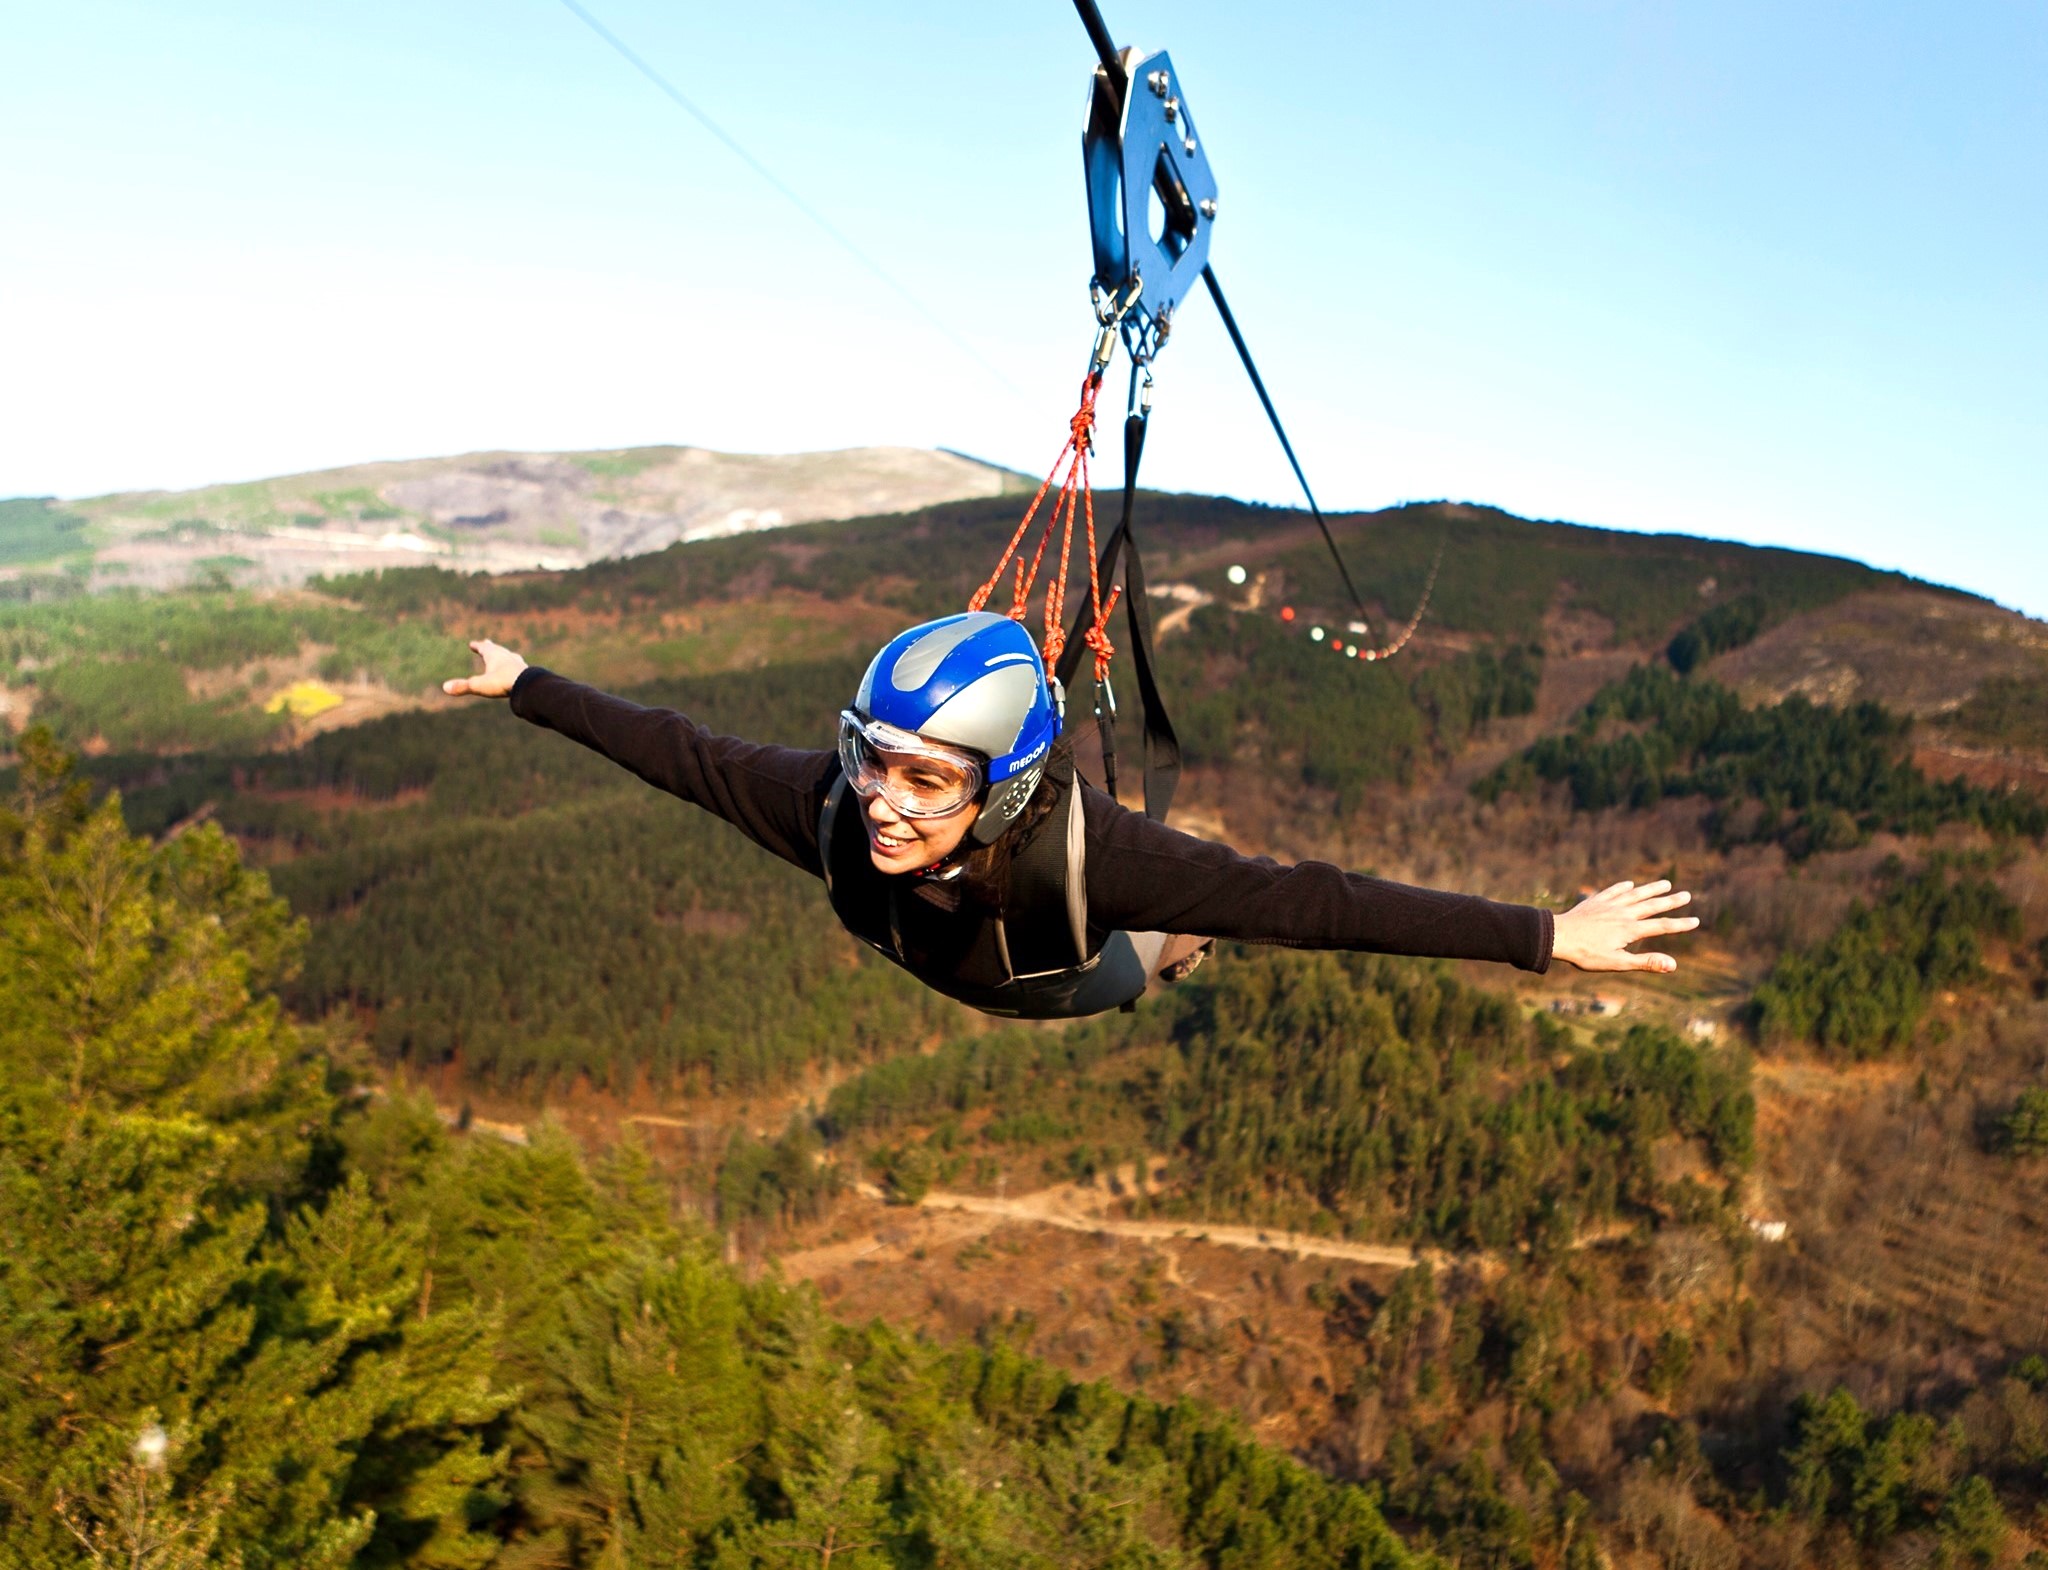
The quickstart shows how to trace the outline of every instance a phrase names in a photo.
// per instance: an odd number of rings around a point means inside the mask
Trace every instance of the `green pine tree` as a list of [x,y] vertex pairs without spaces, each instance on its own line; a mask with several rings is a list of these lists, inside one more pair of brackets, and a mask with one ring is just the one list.
[[549,1349],[545,1382],[522,1406],[518,1419],[527,1462],[518,1493],[536,1531],[507,1556],[506,1565],[591,1565],[607,1569],[691,1563],[702,1540],[744,1512],[743,1463],[761,1440],[759,1388],[740,1351],[747,1309],[740,1283],[697,1248],[669,1262],[629,1264],[578,1292],[561,1333]]
[[423,1232],[395,1224],[360,1181],[325,1189],[318,1154],[337,1111],[322,1055],[283,1016],[271,990],[290,970],[303,932],[218,831],[206,826],[158,846],[128,836],[113,798],[92,809],[45,737],[24,738],[21,799],[0,820],[0,1236],[0,1335],[12,1378],[0,1391],[0,1532],[25,1566],[68,1566],[123,1551],[138,1564],[202,1552],[254,1566],[396,1562],[473,1566],[487,1554],[477,1497],[497,1468],[477,1437],[505,1403],[492,1387],[488,1321],[427,1301]]

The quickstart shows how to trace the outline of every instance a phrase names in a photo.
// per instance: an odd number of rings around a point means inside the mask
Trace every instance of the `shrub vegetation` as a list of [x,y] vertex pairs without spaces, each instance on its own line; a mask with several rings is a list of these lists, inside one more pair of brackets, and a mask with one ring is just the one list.
[[1987,878],[1955,874],[1940,861],[1909,877],[1894,858],[1884,871],[1890,885],[1874,905],[1855,904],[1835,932],[1816,947],[1784,953],[1754,996],[1753,1007],[1762,1036],[1772,1042],[1809,1042],[1835,1054],[1860,1061],[1909,1046],[1932,998],[1946,989],[1978,980],[1983,974],[1980,938],[1988,935],[2015,941],[2020,933],[2020,911]]

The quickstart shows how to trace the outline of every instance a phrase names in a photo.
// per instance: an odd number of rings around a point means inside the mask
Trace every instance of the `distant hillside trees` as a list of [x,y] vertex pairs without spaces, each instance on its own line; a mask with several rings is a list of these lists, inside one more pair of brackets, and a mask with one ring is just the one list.
[[[416,693],[462,661],[461,640],[496,619],[568,611],[658,618],[679,609],[781,594],[889,605],[911,620],[958,607],[983,578],[1016,522],[1017,497],[952,502],[907,515],[826,523],[691,544],[564,573],[462,574],[437,566],[337,574],[312,581],[313,595],[261,600],[226,589],[240,557],[215,558],[213,592],[83,594],[86,580],[58,571],[0,581],[0,672],[30,688],[67,678],[78,692],[41,715],[69,739],[156,750],[254,745],[183,703],[162,728],[79,697],[96,684],[75,667],[165,662],[179,676],[316,654],[327,681],[364,678]],[[1773,620],[1895,578],[1847,561],[1678,538],[1634,536],[1519,519],[1492,509],[1425,503],[1334,521],[1348,558],[1391,617],[1406,616],[1442,547],[1446,550],[1427,625],[1516,648],[1541,638],[1545,614],[1563,603],[1606,620],[1624,644],[1660,640],[1708,594],[1723,598],[1679,635],[1674,660],[1718,650]],[[1206,497],[1147,495],[1142,526],[1156,566],[1179,557],[1188,576],[1223,591],[1215,547],[1229,540],[1260,548],[1276,587],[1334,619],[1348,618],[1320,543],[1263,553],[1262,540],[1300,521],[1286,511]],[[1421,740],[1394,697],[1414,673],[1411,658],[1396,679],[1349,669],[1353,691],[1326,697],[1327,731],[1358,736],[1351,750],[1314,736],[1274,737],[1314,782],[1345,795],[1376,778],[1399,778]],[[0,565],[84,559],[83,522],[40,500],[0,501]],[[1489,712],[1518,713],[1510,692],[1494,705],[1476,690],[1416,692],[1438,745],[1452,746]],[[215,529],[189,519],[167,529],[180,535]],[[346,505],[368,519],[383,510],[355,500]]]
[[1472,787],[1483,800],[1552,783],[1567,785],[1574,809],[1648,808],[1666,797],[1701,796],[1716,804],[1714,830],[1720,844],[1775,840],[1796,856],[1854,846],[1879,829],[1922,835],[1945,823],[1972,822],[1995,834],[2048,835],[2048,804],[2036,796],[1930,780],[1903,755],[1908,722],[1869,702],[1837,710],[1794,696],[1774,706],[1746,708],[1732,690],[1702,679],[1685,680],[1663,666],[1643,665],[1596,694],[1568,733],[1544,738]]
[[65,511],[50,498],[0,498],[0,566],[11,567],[48,563],[91,553],[92,544],[86,533],[88,520]]
[[1742,646],[1753,640],[1763,628],[1767,613],[1767,602],[1761,594],[1750,593],[1718,605],[1690,623],[1673,638],[1666,651],[1671,666],[1681,675],[1691,674],[1695,667],[1714,656]]
[[1869,1570],[1908,1564],[1956,1567],[2035,1564],[2048,1436],[2048,1360],[2027,1353],[1988,1378],[1955,1377],[1930,1385],[1904,1406],[1880,1406],[1839,1385],[1796,1396],[1785,1411],[1783,1428],[1765,1415],[1770,1397],[1708,1443],[1690,1421],[1671,1422],[1623,1476],[1615,1505],[1622,1536],[1674,1563],[1822,1565]]
[[[1545,615],[1561,602],[1603,618],[1625,644],[1647,644],[1698,613],[1703,591],[1729,602],[1760,599],[1769,621],[1827,604],[1857,590],[1905,580],[1844,559],[1671,536],[1644,536],[1526,520],[1486,507],[1419,503],[1331,520],[1353,572],[1392,617],[1404,618],[1416,603],[1441,545],[1445,553],[1427,625],[1517,644],[1541,638]],[[596,611],[663,609],[772,591],[861,598],[897,606],[912,618],[956,608],[985,577],[1018,520],[1021,498],[1006,496],[946,503],[904,515],[814,524],[670,547],[652,555],[596,562],[570,573],[463,577],[429,565],[316,579],[316,588],[381,614],[523,614],[574,607]],[[1202,560],[1179,569],[1202,587],[1225,589],[1219,544],[1254,545],[1307,523],[1303,514],[1219,498],[1146,493],[1138,515],[1155,581],[1174,558]],[[1338,618],[1347,600],[1322,543],[1309,540],[1258,558],[1295,604]]]
[[[1331,520],[1355,575],[1396,618],[1416,603],[1439,543],[1446,552],[1426,624],[1500,639],[1527,640],[1541,637],[1545,616],[1560,606],[1591,613],[1612,625],[1617,641],[1636,646],[1667,639],[1673,627],[1698,614],[1703,593],[1730,599],[1761,597],[1771,621],[1833,602],[1849,593],[1902,579],[1850,561],[1791,551],[1734,547],[1697,539],[1632,537],[1566,524],[1532,523],[1487,507],[1418,503],[1359,518]],[[1342,605],[1342,591],[1319,540],[1289,551],[1278,562],[1296,604]],[[1160,509],[1173,519],[1175,499],[1161,499]]]
[[728,1227],[784,1227],[819,1218],[842,1186],[840,1172],[822,1161],[822,1142],[807,1120],[797,1118],[772,1142],[755,1138],[744,1127],[733,1130],[717,1174],[716,1193],[719,1220]]
[[70,661],[38,675],[34,718],[68,741],[81,744],[94,739],[119,752],[153,748],[251,750],[282,728],[287,721],[252,708],[246,688],[203,702],[191,698],[182,669],[167,660],[148,658],[118,661]]
[[1415,677],[1410,690],[1429,718],[1437,747],[1444,752],[1455,752],[1475,730],[1496,719],[1533,714],[1543,674],[1543,654],[1540,644],[1513,644],[1499,650],[1484,649],[1467,656],[1425,668]]
[[1532,712],[1543,668],[1540,646],[1519,644],[1469,653],[1423,667],[1349,660],[1277,621],[1206,606],[1192,617],[1186,634],[1168,641],[1160,651],[1163,687],[1188,763],[1215,765],[1258,759],[1278,777],[1335,793],[1341,806],[1355,802],[1361,790],[1374,783],[1406,780],[1432,752],[1455,752],[1476,728],[1494,719]]
[[939,1124],[946,1154],[954,1148],[948,1119],[987,1111],[977,1141],[984,1150],[1013,1144],[1092,1148],[1172,1155],[1183,1169],[1173,1213],[1470,1248],[1561,1247],[1583,1226],[1622,1214],[1646,1214],[1671,1200],[1656,1179],[1652,1148],[1667,1137],[1696,1142],[1714,1168],[1739,1173],[1754,1157],[1754,1098],[1742,1052],[1688,1042],[1659,1027],[1635,1026],[1607,1048],[1570,1050],[1546,1017],[1525,1018],[1506,997],[1463,986],[1436,969],[1361,956],[1232,951],[1218,968],[1131,1021],[1102,1021],[1053,1039],[1031,1032],[998,1033],[874,1067],[837,1088],[826,1106],[826,1128],[836,1138]]
[[2022,1091],[1998,1122],[1998,1145],[2014,1157],[2034,1157],[2048,1155],[2048,1086],[2038,1086]]
[[1941,723],[1969,739],[1996,746],[2025,749],[2038,753],[2048,753],[2048,671],[2028,677],[2011,675],[1991,677],[1966,702],[1941,718]]
[[373,679],[406,693],[420,691],[468,659],[462,640],[420,621],[390,620],[312,601],[262,598],[224,588],[211,591],[147,595],[128,590],[11,604],[0,595],[0,678],[35,693],[35,717],[73,745],[97,738],[116,750],[236,750],[257,747],[285,722],[259,711],[247,687],[213,699],[192,697],[187,677],[291,659],[319,645],[318,673],[329,680]]
[[1945,989],[1975,980],[1983,973],[1980,939],[1988,935],[2015,941],[2020,935],[2020,910],[1982,876],[1956,875],[1939,861],[1909,877],[1895,858],[1884,870],[1890,885],[1874,905],[1854,904],[1836,931],[1816,947],[1784,953],[1756,993],[1752,1005],[1761,1034],[1769,1041],[1810,1043],[1850,1059],[1868,1059],[1909,1045],[1931,999]]
[[[370,843],[301,858],[278,868],[278,885],[320,925],[292,999],[309,1012],[359,1011],[381,1056],[426,1066],[459,1058],[469,1073],[535,1092],[582,1078],[624,1092],[641,1082],[669,1086],[687,1077],[724,1088],[763,1086],[813,1062],[870,1058],[958,1017],[957,1008],[856,947],[835,925],[814,879],[761,853],[724,825],[630,781],[599,795],[516,817],[428,821]],[[562,744],[533,734],[536,747]]]
[[1158,1132],[1162,1145],[1187,1152],[1186,1213],[1309,1224],[1326,1217],[1357,1236],[1403,1236],[1462,1248],[1560,1247],[1584,1224],[1661,1203],[1650,1149],[1667,1136],[1697,1140],[1719,1168],[1738,1172],[1752,1159],[1754,1107],[1747,1063],[1739,1052],[1686,1042],[1659,1027],[1633,1026],[1610,1049],[1568,1052],[1542,1017],[1528,1021],[1507,999],[1414,967],[1348,956],[1259,954],[1236,958],[1194,996],[1176,1031],[1181,1061],[1160,1099]]
[[1902,1411],[1879,1417],[1867,1412],[1845,1388],[1801,1399],[1794,1411],[1795,1435],[1784,1453],[1786,1507],[1817,1527],[1833,1527],[1853,1545],[1877,1550],[1910,1533],[1931,1537],[1942,1564],[1994,1565],[2011,1535],[2011,1524],[1990,1478],[1970,1469],[1973,1463],[2035,1471],[2043,1458],[2039,1427],[2048,1407],[2016,1378],[2000,1393],[2005,1404],[2031,1417],[2035,1431],[2009,1450],[1972,1443],[1973,1431],[1957,1424],[1945,1429],[1927,1413]]

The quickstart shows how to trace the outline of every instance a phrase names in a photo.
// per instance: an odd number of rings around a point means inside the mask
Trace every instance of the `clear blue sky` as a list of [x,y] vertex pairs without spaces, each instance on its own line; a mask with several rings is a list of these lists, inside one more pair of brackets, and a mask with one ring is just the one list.
[[[951,446],[1038,471],[1056,451],[1089,335],[1078,136],[1090,50],[1066,0],[874,6],[590,0],[596,12],[1001,368],[1006,386],[858,266],[552,0],[68,2],[0,9],[0,496],[188,485],[385,457],[674,441],[757,452],[882,443]],[[1119,40],[1172,48],[1222,185],[1214,258],[1325,502],[1349,508],[1444,496],[1614,527],[1697,532],[1854,555],[2048,611],[2048,7],[2027,3],[1270,4],[1104,0]],[[1190,310],[1165,359],[1148,478],[1163,486],[1287,501],[1291,479],[1206,305]]]

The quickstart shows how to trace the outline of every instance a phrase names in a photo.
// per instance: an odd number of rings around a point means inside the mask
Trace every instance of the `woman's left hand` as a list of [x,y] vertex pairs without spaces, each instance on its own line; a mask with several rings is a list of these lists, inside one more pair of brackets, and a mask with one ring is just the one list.
[[1685,891],[1674,892],[1668,879],[1639,886],[1627,881],[1614,884],[1555,917],[1553,956],[1582,970],[1670,972],[1677,970],[1677,959],[1665,953],[1630,953],[1630,946],[1642,940],[1690,931],[1699,925],[1697,917],[1669,917],[1664,914],[1690,903],[1691,895]]
[[442,691],[452,696],[470,695],[491,698],[506,698],[522,672],[528,668],[523,656],[488,639],[480,639],[469,642],[469,647],[483,662],[484,669],[476,675],[449,679],[442,683]]

